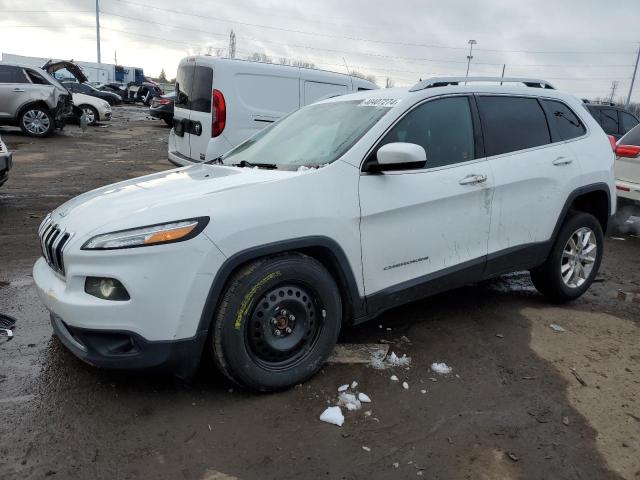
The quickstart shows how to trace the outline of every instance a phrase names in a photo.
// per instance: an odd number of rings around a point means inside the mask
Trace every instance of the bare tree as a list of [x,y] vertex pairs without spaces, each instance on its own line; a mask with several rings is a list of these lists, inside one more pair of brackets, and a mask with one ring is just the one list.
[[373,75],[369,74],[365,74],[356,70],[353,70],[349,72],[352,76],[367,80],[373,83],[376,83],[376,77]]
[[247,57],[247,60],[265,63],[273,63],[272,57],[268,56],[266,53],[258,52],[254,52],[254,53]]

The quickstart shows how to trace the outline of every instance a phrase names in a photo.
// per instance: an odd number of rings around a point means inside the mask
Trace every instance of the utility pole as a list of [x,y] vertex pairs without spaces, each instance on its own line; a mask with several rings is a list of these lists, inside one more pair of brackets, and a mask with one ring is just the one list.
[[229,58],[235,58],[236,54],[236,36],[233,30],[234,29],[231,29],[229,43]]
[[617,89],[619,83],[616,79],[615,81],[612,81],[611,87],[611,91],[610,96],[609,103],[613,103],[614,101],[615,93]]
[[117,59],[117,52],[118,51],[114,50],[114,64],[116,65],[118,64]]
[[100,39],[100,24],[99,11],[100,13],[99,6],[99,0],[96,0],[96,29],[97,51],[97,61],[100,65],[101,61]]
[[638,48],[638,53],[636,59],[634,70],[629,91],[626,102],[626,107],[628,107],[629,106],[633,88],[636,75],[638,67],[638,64],[640,60],[640,45]]
[[[505,74],[506,64],[503,64],[502,72],[501,77],[503,79]],[[501,80],[500,85],[503,85],[503,83]]]
[[[470,63],[473,57],[472,55],[473,45],[478,43],[474,40],[469,40],[468,43],[470,45],[470,49],[469,54],[467,57],[468,61],[467,67],[466,74],[465,78],[468,78],[469,75]],[[466,81],[465,84],[466,86]]]

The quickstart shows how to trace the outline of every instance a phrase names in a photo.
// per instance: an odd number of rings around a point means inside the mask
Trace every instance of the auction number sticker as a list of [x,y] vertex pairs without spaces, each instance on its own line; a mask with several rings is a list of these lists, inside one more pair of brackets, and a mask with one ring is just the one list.
[[397,99],[373,98],[369,98],[363,101],[357,106],[364,106],[385,107],[390,108],[396,105],[400,101]]

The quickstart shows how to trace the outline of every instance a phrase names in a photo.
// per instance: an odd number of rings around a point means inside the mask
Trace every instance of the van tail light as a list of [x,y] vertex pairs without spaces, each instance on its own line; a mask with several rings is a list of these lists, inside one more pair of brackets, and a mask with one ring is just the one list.
[[225,127],[226,123],[226,104],[225,99],[222,93],[218,90],[214,88],[212,96],[212,110],[213,114],[212,123],[212,137],[216,137],[220,135],[223,131]]
[[640,146],[630,145],[618,145],[615,150],[615,154],[619,157],[632,158],[637,158],[640,154]]
[[616,140],[614,136],[612,135],[608,135],[609,140],[613,151],[615,152],[616,150]]

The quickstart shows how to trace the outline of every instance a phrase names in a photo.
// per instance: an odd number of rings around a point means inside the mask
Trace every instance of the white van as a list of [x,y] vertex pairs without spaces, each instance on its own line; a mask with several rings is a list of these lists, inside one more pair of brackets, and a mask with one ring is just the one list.
[[174,111],[174,126],[170,134],[168,150],[169,161],[177,165],[185,165],[215,159],[247,139],[258,131],[291,112],[311,103],[337,95],[379,88],[373,83],[353,76],[320,70],[231,59],[225,59],[208,56],[186,57],[180,62],[176,79],[176,95]]

